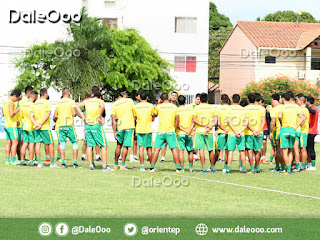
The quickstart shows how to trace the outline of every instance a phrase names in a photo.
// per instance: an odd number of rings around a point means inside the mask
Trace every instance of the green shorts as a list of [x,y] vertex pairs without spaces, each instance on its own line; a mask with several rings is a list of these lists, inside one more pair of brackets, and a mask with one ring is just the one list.
[[207,148],[208,151],[213,151],[213,134],[210,134],[208,135],[196,133],[195,140],[195,149],[205,149],[206,146]]
[[152,133],[140,134],[138,133],[136,134],[137,138],[137,142],[139,147],[145,147],[147,148],[152,147]]
[[280,130],[280,134],[281,148],[293,148],[294,146],[295,141],[296,137],[296,130],[293,128],[281,128]]
[[183,150],[187,149],[186,150],[189,152],[193,150],[193,140],[192,135],[188,135],[180,134],[178,135],[177,136],[177,140],[179,149]]
[[272,134],[272,136],[271,143],[272,147],[277,147],[277,135],[275,130]]
[[307,147],[307,145],[308,133],[301,133],[301,136],[299,140],[299,148]]
[[296,130],[296,134],[295,141],[300,141],[301,134],[301,130]]
[[22,135],[23,129],[21,128],[17,128],[18,136],[18,142],[22,142]]
[[23,136],[23,142],[26,143],[35,143],[35,133],[36,132],[32,131],[23,130],[22,134]]
[[74,127],[68,126],[60,126],[58,130],[58,136],[59,142],[67,142],[67,139],[69,139],[71,143],[73,143],[77,142],[77,136]]
[[[102,125],[98,124],[92,125],[88,125],[88,123],[85,127],[85,135],[88,148],[89,147],[94,147],[97,145],[101,147],[105,147],[107,146],[107,142],[104,130],[103,129]],[[60,130],[60,126],[59,129]],[[60,135],[60,131],[59,132]]]
[[177,140],[175,132],[162,133],[158,132],[155,139],[155,145],[153,145],[157,148],[164,148],[166,143],[167,143],[170,149],[178,148],[177,147]]
[[216,144],[216,150],[223,151],[224,149],[228,149],[228,136],[225,134],[221,133],[217,135]]
[[246,144],[246,148],[250,150],[255,150],[253,151],[258,152],[261,148],[262,150],[263,142],[263,134],[262,134],[258,136],[250,135],[246,135],[245,138]]
[[6,140],[9,140],[18,139],[18,132],[17,127],[7,127],[3,128],[5,129],[6,136]]
[[117,141],[122,145],[125,147],[132,147],[132,143],[134,131],[134,129],[123,129],[125,130],[121,130],[117,131]]
[[35,135],[36,143],[41,143],[41,142],[45,144],[51,144],[53,143],[53,139],[52,135],[51,130],[36,130],[34,131]]
[[238,146],[238,150],[240,151],[244,151],[245,149],[245,136],[237,137],[233,134],[234,135],[228,135],[228,140],[227,149],[230,151],[234,151],[236,150],[236,146]]

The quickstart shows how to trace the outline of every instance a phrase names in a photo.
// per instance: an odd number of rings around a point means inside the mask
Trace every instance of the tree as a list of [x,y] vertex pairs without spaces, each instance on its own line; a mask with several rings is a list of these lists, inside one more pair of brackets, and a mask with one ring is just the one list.
[[306,12],[302,12],[301,16],[297,13],[293,11],[276,11],[278,12],[267,14],[263,19],[259,18],[261,17],[257,18],[257,21],[265,21],[284,22],[297,22],[297,21],[299,17],[299,22],[313,23],[317,23],[320,22],[316,20],[310,13]]
[[[126,90],[130,93],[135,90],[132,81],[137,80],[146,85],[149,84],[149,91],[154,90],[155,83],[160,83],[159,91],[172,90],[172,85],[175,81],[170,75],[170,71],[171,65],[160,57],[157,53],[138,32],[132,29],[119,30],[111,29],[106,25],[102,24],[102,19],[89,17],[84,7],[82,10],[82,20],[80,24],[71,23],[68,28],[69,41],[57,41],[51,44],[45,42],[41,44],[32,46],[18,58],[15,61],[16,68],[21,72],[17,79],[17,88],[22,89],[27,85],[31,85],[38,89],[42,87],[52,87],[57,90],[61,90],[64,87],[69,87],[71,91],[73,98],[84,97],[90,90],[93,85],[97,85],[103,88],[104,96],[106,100],[111,100],[113,94],[117,91]],[[42,54],[34,54],[40,51]]]
[[259,82],[252,82],[246,85],[245,89],[242,91],[241,96],[243,98],[247,98],[248,95],[253,92],[256,92],[261,94],[267,104],[271,104],[271,98],[272,94],[277,93],[281,94],[291,90],[295,94],[302,93],[307,96],[312,96],[316,99],[315,104],[318,105],[320,104],[320,89],[316,85],[306,81],[299,80],[282,75],[275,75],[277,76],[267,78]]
[[208,71],[209,81],[216,83],[220,82],[219,81],[220,69],[220,65],[219,50],[221,49],[232,30],[232,24],[229,19],[229,18],[224,15],[219,13],[216,6],[213,2],[210,2],[210,6],[209,29],[209,55],[208,62],[209,60],[208,66],[209,70]]

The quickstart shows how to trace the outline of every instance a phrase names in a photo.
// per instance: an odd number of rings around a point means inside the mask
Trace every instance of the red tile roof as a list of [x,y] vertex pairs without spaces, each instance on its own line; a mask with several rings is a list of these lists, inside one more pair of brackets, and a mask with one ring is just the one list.
[[237,26],[241,27],[240,28],[253,43],[257,47],[263,47],[286,48],[299,48],[303,49],[309,45],[313,40],[320,36],[320,23],[307,23],[285,22],[276,22],[254,21],[238,21]]

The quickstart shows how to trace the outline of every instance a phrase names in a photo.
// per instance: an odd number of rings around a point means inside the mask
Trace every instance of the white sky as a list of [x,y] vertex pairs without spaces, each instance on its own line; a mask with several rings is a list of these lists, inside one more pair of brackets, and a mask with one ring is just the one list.
[[235,25],[237,21],[245,20],[250,21],[255,21],[257,17],[263,17],[269,13],[273,13],[279,10],[291,10],[296,12],[299,10],[305,11],[310,13],[318,20],[320,20],[320,12],[319,1],[315,0],[303,0],[305,1],[297,0],[292,0],[288,1],[284,0],[247,0],[215,0],[211,2],[215,3],[217,7],[219,12],[225,15],[229,18],[233,25]]

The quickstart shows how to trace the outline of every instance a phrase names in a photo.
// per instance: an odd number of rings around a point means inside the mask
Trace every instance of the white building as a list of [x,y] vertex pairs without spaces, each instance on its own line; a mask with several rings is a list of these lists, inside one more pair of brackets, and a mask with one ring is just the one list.
[[[177,87],[182,89],[178,92],[188,95],[188,100],[191,101],[194,95],[199,92],[207,92],[208,86],[208,67],[209,15],[209,0],[163,0],[159,1],[151,0],[74,0],[64,1],[60,0],[52,1],[40,1],[38,0],[24,1],[13,0],[9,2],[0,3],[2,23],[5,22],[4,27],[6,33],[4,38],[0,39],[0,60],[1,82],[4,87],[0,89],[0,95],[3,96],[14,87],[17,72],[10,63],[12,58],[19,56],[19,51],[23,49],[18,47],[27,47],[34,43],[39,43],[45,41],[52,42],[58,39],[64,39],[67,37],[65,29],[67,25],[63,23],[55,24],[50,23],[40,24],[27,24],[23,23],[13,24],[9,24],[9,11],[13,9],[17,10],[47,12],[53,9],[66,13],[72,13],[79,12],[81,6],[86,6],[90,16],[103,18],[105,23],[112,27],[116,27],[120,29],[127,28],[136,28],[140,33],[159,53],[162,57],[175,66],[172,70],[172,75],[177,81]],[[60,94],[53,94],[52,100],[58,100]]]

